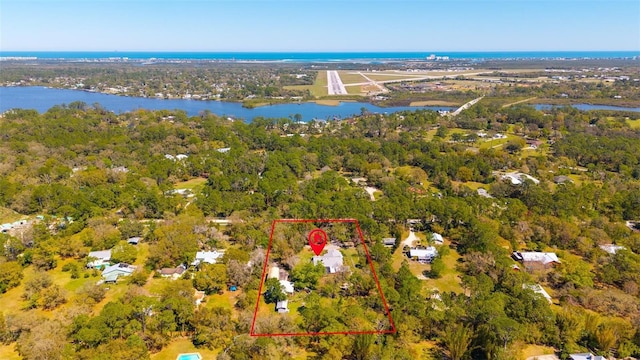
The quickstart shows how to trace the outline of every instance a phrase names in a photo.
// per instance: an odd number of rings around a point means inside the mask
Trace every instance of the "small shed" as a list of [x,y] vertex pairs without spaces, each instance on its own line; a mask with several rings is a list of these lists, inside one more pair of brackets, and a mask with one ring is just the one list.
[[134,245],[138,245],[141,240],[141,237],[132,237],[127,240],[128,244]]
[[387,247],[392,247],[396,245],[397,239],[395,238],[383,238],[382,241],[384,246]]
[[287,313],[289,312],[288,305],[288,300],[284,300],[282,301],[278,301],[276,304],[276,311],[279,313]]

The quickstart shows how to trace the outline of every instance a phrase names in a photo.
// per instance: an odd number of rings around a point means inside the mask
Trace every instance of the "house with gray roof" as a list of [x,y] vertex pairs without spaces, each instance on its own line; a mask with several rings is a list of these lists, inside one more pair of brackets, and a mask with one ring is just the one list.
[[99,251],[93,251],[88,254],[88,262],[86,266],[88,268],[94,268],[98,269],[105,268],[110,265],[111,254],[111,250],[103,250]]
[[115,283],[119,277],[123,277],[130,276],[136,269],[136,267],[125,263],[118,263],[105,268],[102,273],[102,277],[106,283]]
[[325,255],[321,256],[314,256],[312,259],[314,265],[316,265],[321,262],[325,268],[327,273],[332,274],[338,272],[343,272],[343,256],[339,250],[333,249],[328,251]]

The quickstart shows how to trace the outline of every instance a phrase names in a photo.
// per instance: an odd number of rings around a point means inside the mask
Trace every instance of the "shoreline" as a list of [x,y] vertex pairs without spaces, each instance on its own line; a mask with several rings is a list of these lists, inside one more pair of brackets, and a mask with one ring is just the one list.
[[[324,106],[329,106],[336,107],[343,103],[352,103],[357,102],[370,104],[382,108],[390,108],[395,106],[373,101],[366,97],[356,100],[351,98],[339,99],[334,98],[330,99],[295,99],[291,100],[285,99],[257,99],[255,104],[241,100],[199,99],[176,97],[151,97],[135,96],[126,94],[105,92],[86,89],[77,89],[62,87],[50,86],[38,84],[39,85],[0,85],[0,87],[9,88],[20,88],[39,87],[51,89],[83,92],[132,98],[164,100],[179,100],[199,102],[216,102],[241,104],[243,108],[252,109],[275,105],[313,103]],[[622,108],[619,111],[636,111],[635,108],[640,108],[640,101],[619,101],[619,99],[564,99],[542,98],[532,98],[521,102],[531,105],[571,106],[580,104],[598,106],[610,106]],[[419,108],[424,106],[459,107],[458,102],[443,100],[418,100],[402,106]],[[506,103],[507,106],[516,105],[515,103]]]

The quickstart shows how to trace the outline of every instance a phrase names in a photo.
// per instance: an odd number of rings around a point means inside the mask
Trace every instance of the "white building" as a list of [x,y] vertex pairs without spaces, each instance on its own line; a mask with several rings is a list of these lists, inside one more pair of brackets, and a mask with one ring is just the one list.
[[431,246],[423,249],[414,248],[410,249],[409,253],[409,257],[423,263],[430,263],[438,254],[438,253],[435,247]]
[[200,251],[196,253],[196,255],[195,259],[191,264],[191,265],[196,266],[200,264],[201,263],[215,264],[219,258],[220,258],[224,255],[224,251],[219,251],[216,250],[212,251]]
[[599,246],[601,249],[610,254],[614,255],[620,250],[626,250],[626,247],[613,244],[604,244]]
[[111,250],[103,250],[101,251],[93,251],[88,254],[89,261],[86,266],[89,268],[95,268],[99,269],[110,265],[111,254]]

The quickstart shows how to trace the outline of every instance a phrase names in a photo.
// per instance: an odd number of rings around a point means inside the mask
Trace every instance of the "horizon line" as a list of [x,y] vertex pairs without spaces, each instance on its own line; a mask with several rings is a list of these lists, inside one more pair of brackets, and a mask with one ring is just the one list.
[[548,50],[550,49],[538,50],[533,49],[525,50],[166,50],[168,49],[160,50],[67,50],[12,50],[0,49],[0,53],[5,52],[85,52],[89,53],[94,52],[161,52],[184,53],[356,53],[366,53],[370,52],[387,53],[430,53],[437,52],[460,53],[476,52],[485,53],[514,52],[512,53],[533,52],[636,52],[640,53],[640,49],[627,49],[605,50],[598,49],[586,50]]

